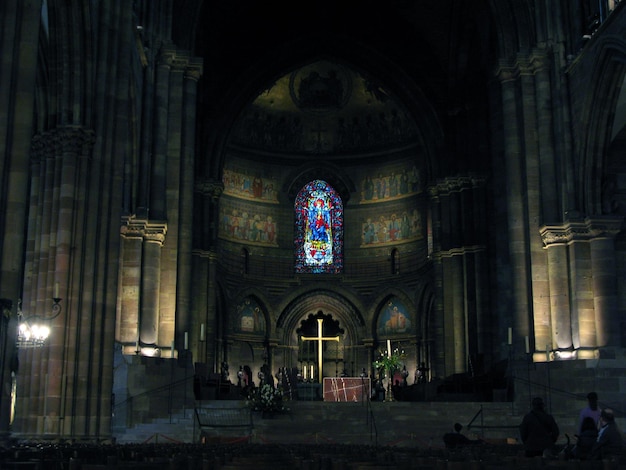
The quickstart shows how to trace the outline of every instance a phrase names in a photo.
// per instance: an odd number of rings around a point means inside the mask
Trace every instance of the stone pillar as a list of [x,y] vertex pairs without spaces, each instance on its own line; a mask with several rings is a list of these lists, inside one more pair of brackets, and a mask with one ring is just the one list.
[[116,322],[116,340],[123,345],[123,354],[129,354],[138,353],[139,347],[140,294],[142,269],[143,243],[143,223],[131,217],[127,217],[121,227],[121,259],[119,276],[120,280],[120,291],[118,295]]
[[618,315],[617,302],[617,285],[614,238],[623,226],[623,219],[607,217],[605,218],[591,218],[586,220],[592,237],[590,241],[591,249],[591,264],[593,275],[594,306],[596,323],[597,343],[599,347],[621,347],[621,322]]
[[[0,9],[0,80],[0,149],[0,180],[4,182],[0,190],[0,198],[4,212],[0,216],[0,296],[9,300],[15,305],[20,295],[23,278],[23,250],[25,229],[27,225],[30,162],[28,157],[33,133],[33,111],[35,107],[35,87],[37,68],[38,41],[41,22],[41,2],[25,2],[21,0],[4,0]],[[0,400],[0,438],[8,433],[9,401]],[[10,386],[10,374],[1,370],[0,385],[3,389]]]
[[[504,154],[501,158],[505,161],[506,195],[506,208],[510,259],[511,285],[511,323],[515,333],[515,338],[523,338],[529,331],[529,322],[531,305],[530,276],[530,261],[532,257],[529,247],[529,232],[527,223],[526,182],[523,178],[527,171],[521,139],[524,135],[523,124],[518,118],[520,114],[520,67],[516,64],[512,66],[501,66],[496,74],[501,83],[502,107],[502,115],[506,117],[503,123]],[[550,340],[549,319],[549,310],[536,306],[534,312],[535,344],[545,344]],[[526,106],[529,112],[535,112],[533,106]],[[502,334],[506,325],[500,325]]]
[[159,298],[161,282],[161,249],[165,240],[165,236],[167,231],[167,224],[163,223],[145,222],[145,228],[142,259],[141,288],[140,297],[141,300],[139,334],[140,346],[149,346],[156,347],[158,340],[159,314]]
[[[203,304],[197,304],[192,296],[193,284],[192,280],[193,220],[194,173],[195,161],[195,140],[197,83],[201,73],[201,65],[198,61],[186,64],[183,76],[183,99],[181,115],[181,147],[180,170],[180,186],[178,206],[178,232],[177,267],[175,319],[175,323],[183,325],[183,331],[194,331],[193,338],[200,340],[200,326],[205,323],[205,329],[207,324],[205,315],[201,314]],[[206,329],[203,343],[198,342],[198,351],[196,355],[202,363],[206,352],[203,347],[206,343]],[[192,312],[197,312],[196,321],[191,325]]]
[[[619,347],[621,326],[617,311],[617,292],[614,239],[624,222],[620,218],[603,217],[598,219],[580,219],[568,221],[561,225],[545,226],[541,228],[541,233],[548,252],[550,271],[550,288],[553,312],[552,321],[555,334],[552,345],[559,349],[577,348],[577,357],[582,359],[595,357],[595,348],[608,346]],[[571,331],[571,346],[567,340],[568,331]],[[569,292],[572,292],[572,299],[568,300]]]
[[432,314],[432,323],[430,326],[430,332],[423,331],[421,336],[430,340],[431,353],[429,356],[430,362],[431,374],[443,377],[446,369],[445,362],[445,341],[444,337],[445,331],[443,281],[443,262],[441,254],[442,247],[441,208],[442,203],[437,188],[430,188],[430,198],[432,223],[433,243],[433,251],[432,256],[433,260],[434,284],[433,290],[435,294],[433,303]]
[[206,285],[197,287],[206,289],[206,302],[203,306],[198,304],[198,310],[195,317],[196,323],[206,322],[206,363],[212,366],[214,371],[219,371],[220,360],[223,356],[223,346],[222,339],[224,332],[222,323],[223,319],[217,315],[217,256],[215,252],[215,244],[219,221],[219,199],[223,191],[223,186],[221,182],[213,181],[205,181],[196,188],[199,194],[197,201],[201,204],[202,215],[200,224],[202,228],[204,250],[202,250],[202,260],[206,264],[202,271],[206,273]]
[[570,310],[568,262],[566,245],[562,243],[552,243],[547,246],[549,277],[550,307],[552,329],[552,337],[549,344],[553,350],[555,348],[561,350],[572,348],[571,319]]
[[217,284],[216,280],[217,256],[214,252],[210,252],[208,258],[208,270],[207,289],[208,293],[207,304],[207,322],[213,326],[212,331],[212,336],[213,340],[211,345],[207,344],[207,350],[206,355],[208,364],[213,364],[214,371],[219,371],[220,360],[224,357],[224,320],[223,315],[217,316]]
[[167,175],[168,169],[167,163],[168,133],[169,93],[171,64],[175,54],[172,50],[164,49],[157,61],[155,85],[155,93],[153,119],[154,131],[152,135],[152,154],[150,186],[150,195],[149,218],[159,220],[167,220],[167,187],[168,179]]
[[[568,256],[570,269],[569,274],[572,286],[571,292],[572,332],[572,340],[574,349],[591,350],[597,347],[595,319],[595,312],[593,302],[593,295],[592,276],[590,246],[588,242],[575,236],[568,246],[569,252]],[[578,358],[585,357],[584,351],[578,351]]]
[[463,373],[467,371],[467,343],[466,320],[466,314],[464,298],[465,296],[463,269],[464,259],[460,252],[452,255],[444,265],[449,267],[449,278],[447,275],[444,287],[446,294],[451,300],[452,331],[446,333],[446,340],[452,343],[454,351],[454,363],[452,373]]
[[4,299],[0,298],[0,372],[2,376],[0,380],[1,389],[0,390],[0,441],[4,441],[9,435],[9,428],[11,420],[11,407],[13,391],[12,385],[13,381],[12,372],[14,372],[15,359],[17,352],[15,346],[16,342],[17,320],[13,304],[10,299]]
[[474,177],[456,177],[448,178],[430,189],[433,205],[433,221],[437,228],[434,232],[435,249],[434,254],[436,278],[441,292],[441,313],[435,314],[434,323],[440,318],[442,335],[435,340],[443,342],[436,349],[444,352],[445,367],[440,370],[440,374],[462,373],[475,366],[472,357],[477,357],[484,349],[483,341],[479,335],[484,333],[484,315],[487,298],[485,262],[481,259],[484,254],[485,233],[478,228],[486,222],[480,218],[484,213],[484,201],[481,190],[483,179]]

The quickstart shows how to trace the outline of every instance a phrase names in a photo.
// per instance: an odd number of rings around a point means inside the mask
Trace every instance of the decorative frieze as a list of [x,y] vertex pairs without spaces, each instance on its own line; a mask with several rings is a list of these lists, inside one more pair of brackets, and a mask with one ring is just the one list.
[[605,237],[612,238],[623,229],[624,223],[623,218],[613,217],[599,217],[595,218],[587,218],[583,220],[568,221],[560,225],[546,225],[540,228],[540,234],[545,247],[555,244],[567,244],[576,241],[587,241],[598,238]]
[[75,126],[66,126],[64,127],[56,128],[34,136],[31,142],[31,160],[35,162],[65,154],[74,154],[85,157],[90,157],[92,148],[95,142],[95,134],[93,130]]
[[439,261],[443,258],[451,258],[455,256],[465,256],[469,254],[482,253],[486,252],[486,247],[483,245],[478,245],[474,246],[467,246],[455,248],[454,249],[444,250],[433,253],[433,261]]
[[446,178],[437,182],[432,186],[429,187],[429,193],[431,197],[436,197],[455,192],[483,187],[485,183],[485,177],[481,175],[469,175],[465,176],[458,176]]

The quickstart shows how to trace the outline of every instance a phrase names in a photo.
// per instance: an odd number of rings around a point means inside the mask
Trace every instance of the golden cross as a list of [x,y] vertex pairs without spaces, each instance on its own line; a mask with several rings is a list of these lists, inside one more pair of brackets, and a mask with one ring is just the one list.
[[309,337],[301,336],[302,341],[318,341],[318,375],[319,383],[322,383],[322,364],[322,349],[323,341],[335,341],[339,342],[339,336],[331,337],[323,337],[322,327],[323,323],[323,318],[317,318],[318,326],[318,335],[315,337]]

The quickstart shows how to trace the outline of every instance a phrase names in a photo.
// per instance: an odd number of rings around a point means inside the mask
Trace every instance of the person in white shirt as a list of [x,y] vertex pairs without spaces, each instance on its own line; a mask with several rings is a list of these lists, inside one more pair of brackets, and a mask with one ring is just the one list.
[[578,435],[580,435],[582,431],[581,427],[583,420],[587,417],[591,417],[594,421],[598,428],[600,418],[601,410],[598,404],[598,396],[596,392],[591,392],[587,394],[588,406],[582,409],[580,412],[578,423]]

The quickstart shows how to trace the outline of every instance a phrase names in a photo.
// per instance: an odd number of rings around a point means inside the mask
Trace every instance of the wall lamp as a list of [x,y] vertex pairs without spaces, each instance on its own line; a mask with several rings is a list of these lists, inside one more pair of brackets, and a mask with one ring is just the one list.
[[63,300],[56,295],[52,300],[51,316],[44,317],[36,315],[29,317],[25,317],[21,308],[21,299],[18,299],[17,306],[18,327],[16,345],[19,348],[38,348],[43,346],[50,334],[50,322],[60,315],[61,311],[60,301]]

